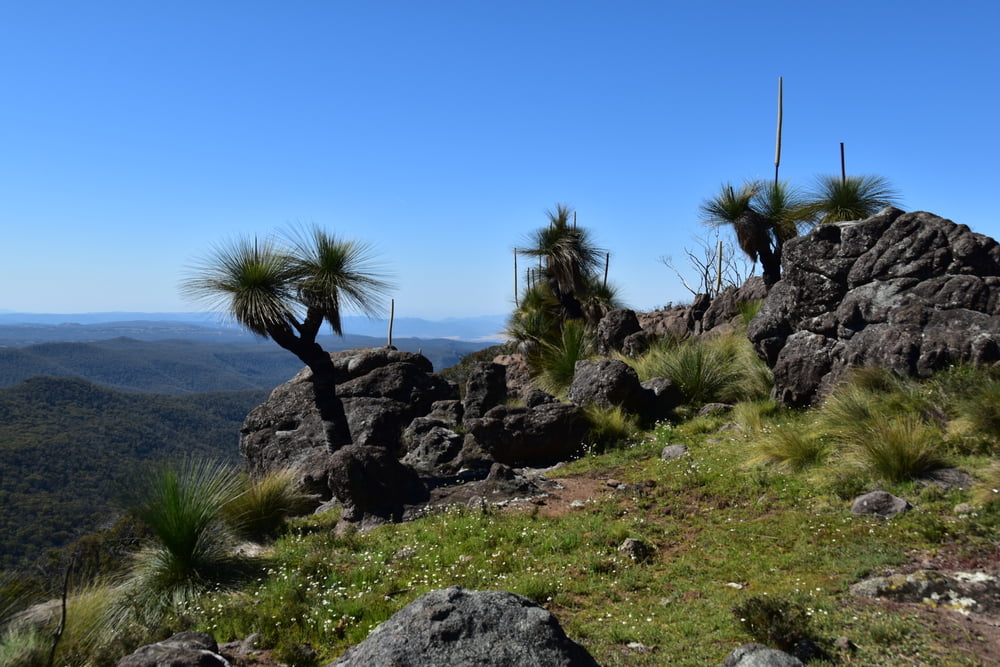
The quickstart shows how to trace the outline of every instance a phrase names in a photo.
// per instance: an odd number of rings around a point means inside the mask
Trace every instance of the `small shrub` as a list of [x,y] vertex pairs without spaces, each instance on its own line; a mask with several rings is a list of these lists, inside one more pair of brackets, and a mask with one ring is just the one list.
[[781,597],[761,595],[751,597],[733,608],[733,613],[742,628],[755,641],[786,651],[792,650],[799,641],[810,637],[810,618],[804,607],[790,600]]

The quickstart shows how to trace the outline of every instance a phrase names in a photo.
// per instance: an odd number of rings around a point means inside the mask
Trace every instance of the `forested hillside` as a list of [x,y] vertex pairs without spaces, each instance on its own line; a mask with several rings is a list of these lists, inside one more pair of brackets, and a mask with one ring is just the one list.
[[6,569],[93,530],[114,515],[115,486],[127,482],[130,473],[143,462],[182,457],[187,455],[238,460],[238,431],[246,414],[266,397],[268,389],[199,393],[176,396],[117,392],[80,379],[37,377],[0,390],[0,569]]

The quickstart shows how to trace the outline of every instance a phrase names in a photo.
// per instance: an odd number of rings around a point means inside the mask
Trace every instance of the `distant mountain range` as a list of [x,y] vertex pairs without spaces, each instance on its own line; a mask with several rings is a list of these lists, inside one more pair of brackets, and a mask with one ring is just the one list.
[[[19,332],[4,332],[8,336],[28,340],[33,336],[40,337],[20,345],[55,340],[66,341],[92,340],[124,336],[146,340],[155,340],[172,337],[208,340],[253,339],[253,336],[216,313],[157,313],[123,312],[68,314],[37,314],[0,311],[0,325],[18,327]],[[440,338],[470,341],[499,341],[507,319],[503,314],[477,317],[455,318],[434,321],[418,318],[396,318],[393,323],[393,338]],[[389,320],[350,316],[344,316],[343,327],[347,334],[387,339]],[[0,345],[10,344],[0,338]],[[59,327],[55,332],[47,327]]]

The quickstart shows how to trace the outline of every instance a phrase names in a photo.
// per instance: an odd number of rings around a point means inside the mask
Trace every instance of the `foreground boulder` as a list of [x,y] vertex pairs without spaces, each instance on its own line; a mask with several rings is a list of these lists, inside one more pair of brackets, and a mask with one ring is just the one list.
[[182,632],[160,642],[141,647],[131,654],[118,661],[117,667],[229,667],[230,663],[218,653],[219,649],[215,639],[210,635],[198,632]]
[[376,627],[365,641],[349,650],[330,666],[383,667],[387,665],[476,665],[487,666],[530,665],[534,667],[596,667],[596,663],[584,648],[567,637],[553,615],[532,601],[512,593],[497,591],[468,591],[456,586],[425,594]]
[[906,212],[889,207],[867,220],[817,225],[809,234],[791,240],[784,246],[782,279],[772,287],[758,315],[750,322],[748,334],[757,352],[773,370],[776,397],[786,404],[804,406],[823,396],[853,367],[878,366],[904,375],[924,377],[957,362],[985,363],[1000,360],[1000,244],[961,225],[926,212]]

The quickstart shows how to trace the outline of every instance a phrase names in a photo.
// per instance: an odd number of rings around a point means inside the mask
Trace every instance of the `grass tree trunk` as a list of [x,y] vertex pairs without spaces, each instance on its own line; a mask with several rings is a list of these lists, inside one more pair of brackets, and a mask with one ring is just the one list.
[[311,379],[316,407],[324,424],[328,446],[332,452],[352,442],[344,407],[336,392],[336,369],[330,356],[315,340],[296,336],[288,329],[270,331],[271,338],[282,347],[290,351],[309,367],[312,373]]

